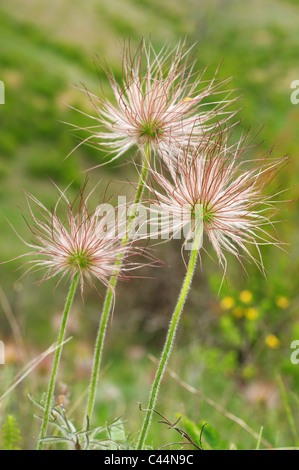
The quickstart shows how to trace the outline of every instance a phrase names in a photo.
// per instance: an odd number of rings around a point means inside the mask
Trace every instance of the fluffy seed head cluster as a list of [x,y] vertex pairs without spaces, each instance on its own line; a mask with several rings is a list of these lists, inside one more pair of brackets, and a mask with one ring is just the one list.
[[[176,154],[176,159],[171,161],[171,165],[168,172],[162,172],[152,168],[151,173],[152,177],[148,187],[155,196],[159,206],[164,214],[168,212],[177,222],[173,227],[174,232],[181,229],[191,212],[194,220],[201,224],[211,243],[216,252],[220,264],[225,272],[227,264],[225,251],[235,255],[242,264],[242,258],[247,257],[253,260],[264,274],[264,268],[259,246],[265,244],[281,245],[274,231],[273,235],[267,233],[265,225],[275,228],[270,219],[269,211],[275,209],[275,194],[268,194],[264,191],[281,165],[288,158],[273,159],[268,155],[258,159],[251,160],[242,158],[252,146],[252,141],[248,142],[249,135],[242,137],[236,144],[229,144],[230,138],[229,133],[223,131],[204,145],[199,145],[197,149],[191,148],[186,148]],[[254,245],[258,253],[257,258],[252,254],[248,245]],[[196,208],[199,204],[201,209],[201,217],[196,219]]]
[[[73,278],[78,272],[82,293],[85,280],[94,286],[94,278],[108,286],[110,278],[115,272],[116,268],[115,264],[119,255],[123,256],[122,268],[118,274],[120,278],[125,277],[125,273],[138,265],[130,262],[129,258],[132,254],[132,247],[129,243],[125,248],[121,243],[120,238],[115,235],[115,231],[109,222],[110,214],[104,211],[101,217],[97,215],[100,211],[98,207],[96,212],[91,213],[88,208],[88,200],[91,194],[85,198],[82,190],[72,204],[64,193],[60,191],[60,196],[54,210],[50,211],[38,200],[30,194],[26,193],[31,221],[28,224],[35,239],[32,243],[25,242],[32,250],[24,256],[35,257],[26,263],[30,266],[27,272],[33,270],[46,270],[40,282],[42,282],[60,274],[59,283],[64,276]],[[32,207],[32,201],[38,210],[37,216]]]
[[[90,134],[84,142],[88,141],[115,154],[113,158],[117,158],[133,146],[143,148],[146,143],[150,143],[153,150],[162,149],[168,147],[184,146],[187,142],[195,141],[206,132],[213,129],[215,125],[215,117],[222,122],[233,116],[226,109],[231,102],[228,98],[229,93],[221,89],[226,81],[218,82],[215,77],[205,83],[202,78],[203,72],[195,73],[196,61],[191,56],[191,48],[187,47],[185,42],[179,43],[175,49],[169,50],[165,47],[157,54],[151,43],[146,44],[144,39],[133,56],[129,47],[124,47],[123,58],[123,79],[120,85],[111,73],[102,67],[108,78],[115,98],[115,105],[104,95],[100,97],[84,89],[95,109],[95,116],[88,116],[98,123],[90,128],[85,128]],[[218,101],[211,102],[211,96],[218,94]]]

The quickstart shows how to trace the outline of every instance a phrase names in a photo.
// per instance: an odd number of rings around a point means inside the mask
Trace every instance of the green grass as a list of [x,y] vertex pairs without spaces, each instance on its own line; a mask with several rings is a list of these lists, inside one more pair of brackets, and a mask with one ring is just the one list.
[[[89,112],[92,108],[82,94],[72,86],[83,82],[94,92],[101,93],[93,60],[95,54],[111,66],[117,78],[121,79],[120,44],[130,37],[133,49],[143,37],[150,37],[158,49],[165,41],[174,46],[181,37],[198,42],[199,67],[208,65],[206,77],[212,77],[220,62],[220,78],[233,77],[231,85],[241,95],[240,106],[241,129],[263,125],[259,138],[264,141],[254,154],[259,156],[274,146],[273,156],[294,155],[272,187],[291,188],[280,198],[294,201],[284,204],[277,229],[282,239],[289,243],[288,254],[271,247],[263,249],[264,261],[268,271],[266,282],[255,266],[247,266],[249,277],[241,277],[241,267],[230,258],[227,280],[218,296],[222,275],[217,265],[203,254],[203,270],[197,272],[192,291],[184,312],[173,354],[169,365],[181,379],[215,402],[215,406],[187,390],[167,374],[162,385],[157,409],[171,421],[182,415],[180,424],[196,436],[202,422],[208,423],[203,433],[204,446],[214,448],[255,448],[260,441],[227,416],[229,412],[247,423],[258,436],[263,426],[260,448],[265,448],[265,440],[275,447],[297,447],[299,367],[290,362],[290,343],[299,337],[297,280],[299,267],[298,244],[298,191],[295,185],[298,173],[298,140],[299,108],[290,103],[290,83],[298,78],[298,1],[273,0],[242,2],[236,0],[204,2],[113,0],[81,2],[77,1],[52,2],[48,9],[41,8],[39,0],[15,1],[3,3],[0,9],[0,79],[5,82],[6,104],[0,106],[0,262],[25,253],[24,245],[9,225],[7,218],[21,236],[30,241],[30,233],[23,216],[26,206],[23,189],[28,190],[50,207],[55,204],[57,192],[50,180],[64,188],[72,182],[71,193],[85,180],[85,170],[98,164],[104,156],[98,150],[83,145],[66,158],[78,142],[78,137],[64,121],[85,127],[90,121],[67,105]],[[96,411],[98,426],[119,416],[124,418],[126,431],[136,439],[144,414],[138,409],[137,401],[145,405],[155,369],[147,354],[159,355],[170,317],[184,274],[179,243],[164,245],[160,255],[168,264],[158,272],[145,268],[141,278],[119,286],[113,322],[109,329],[104,357],[104,371],[97,398]],[[57,323],[65,295],[63,284],[53,293],[55,281],[37,287],[34,283],[38,276],[20,278],[20,259],[0,266],[1,286],[20,328],[26,349],[24,357],[18,357],[17,342],[5,313],[7,303],[0,299],[0,337],[7,345],[7,364],[0,369],[1,395],[24,364],[50,346],[56,339]],[[59,381],[67,385],[67,411],[74,409],[72,416],[77,424],[81,424],[95,338],[102,299],[92,290],[86,291],[84,304],[78,295],[70,321],[69,334],[73,338],[65,347]],[[27,398],[28,392],[38,401],[46,389],[50,363],[48,358],[4,400],[0,415],[0,427],[13,415],[20,430],[22,448],[34,448],[40,424],[33,418],[34,407]],[[131,166],[109,165],[90,172],[90,187],[102,177],[99,193],[119,191],[119,180],[136,177]],[[179,440],[180,436],[154,418],[149,440],[156,447]],[[220,307],[224,296],[232,296],[236,305],[244,309],[241,317]],[[252,293],[253,299],[249,306],[241,304],[239,293],[246,289]],[[265,340],[270,333],[280,340],[277,349],[269,347]],[[250,306],[258,311],[257,319],[251,320],[245,314]],[[289,304],[284,308],[279,307],[279,297],[287,297]],[[106,80],[101,76],[106,94],[109,90]],[[124,183],[124,190],[130,193],[133,189]],[[109,179],[114,180],[107,189]]]

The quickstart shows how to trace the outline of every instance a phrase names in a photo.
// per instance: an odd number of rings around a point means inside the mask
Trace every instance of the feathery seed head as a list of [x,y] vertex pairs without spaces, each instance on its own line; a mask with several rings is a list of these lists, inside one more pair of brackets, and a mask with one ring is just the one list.
[[[117,257],[121,255],[123,259],[122,266],[119,273],[119,278],[124,278],[126,271],[137,268],[137,263],[130,263],[129,258],[133,252],[132,243],[128,242],[126,248],[122,244],[119,234],[115,234],[115,225],[111,223],[111,216],[115,220],[117,210],[111,207],[111,211],[102,211],[103,215],[99,216],[99,205],[96,212],[91,213],[88,208],[88,200],[91,193],[85,198],[82,190],[72,204],[64,193],[60,191],[60,197],[53,211],[49,211],[43,204],[30,194],[26,193],[31,221],[29,226],[34,238],[33,243],[24,243],[33,250],[25,255],[36,258],[25,263],[30,266],[27,271],[45,269],[41,282],[49,279],[60,274],[60,280],[67,276],[74,277],[78,272],[83,293],[84,282],[88,281],[93,286],[95,278],[109,287],[110,277],[115,274]],[[32,201],[40,214],[36,215],[32,208]]]
[[[225,252],[229,252],[237,257],[240,262],[244,255],[255,261],[259,268],[264,272],[264,268],[259,245],[268,244],[282,246],[276,235],[267,234],[265,226],[270,224],[273,229],[275,225],[270,220],[269,212],[275,208],[275,195],[266,194],[265,190],[286,158],[271,159],[269,155],[255,160],[250,160],[242,158],[252,146],[252,142],[248,142],[248,135],[241,138],[236,144],[230,144],[231,134],[223,131],[214,138],[205,141],[204,145],[200,144],[197,148],[191,147],[179,150],[171,161],[168,172],[158,171],[152,166],[151,171],[152,177],[148,187],[155,196],[161,212],[170,214],[178,222],[172,226],[174,232],[182,229],[191,213],[191,219],[202,226],[216,252],[220,264],[225,272],[227,264]],[[254,245],[258,252],[258,260],[254,257],[247,245]],[[196,217],[195,207],[201,207],[202,217]]]

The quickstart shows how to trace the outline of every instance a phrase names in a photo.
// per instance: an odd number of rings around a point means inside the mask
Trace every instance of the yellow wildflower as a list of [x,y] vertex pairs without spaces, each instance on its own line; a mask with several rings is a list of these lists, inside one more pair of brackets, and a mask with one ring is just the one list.
[[251,292],[247,290],[245,290],[241,292],[239,297],[242,302],[246,304],[250,303],[253,297]]
[[228,310],[234,307],[235,303],[234,299],[232,297],[228,296],[222,299],[220,304],[222,309],[224,310]]

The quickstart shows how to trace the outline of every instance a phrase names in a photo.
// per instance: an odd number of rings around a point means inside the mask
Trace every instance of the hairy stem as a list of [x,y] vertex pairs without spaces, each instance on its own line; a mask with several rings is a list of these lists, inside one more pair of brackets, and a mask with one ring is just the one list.
[[[93,411],[98,380],[105,337],[108,322],[113,307],[114,299],[114,290],[117,282],[118,274],[121,268],[124,252],[118,255],[118,257],[116,261],[114,273],[110,280],[108,289],[107,289],[102,311],[97,337],[95,347],[93,365],[86,410],[85,417],[88,416],[90,422]],[[133,205],[134,209],[131,213],[126,228],[126,233],[122,240],[122,244],[123,246],[127,245],[131,228],[134,220],[135,219],[138,206],[141,200],[144,188],[145,182],[147,178],[150,155],[150,145],[147,143],[145,151],[145,157]]]
[[54,393],[57,374],[61,355],[64,341],[68,317],[71,308],[78,284],[80,275],[78,271],[74,277],[71,284],[66,300],[61,323],[57,342],[58,346],[55,352],[53,366],[48,388],[46,399],[45,411],[42,424],[39,441],[38,442],[38,450],[43,450],[43,444],[42,440],[46,435],[51,409]]
[[159,363],[151,390],[147,409],[137,445],[137,450],[142,450],[144,445],[150,424],[153,410],[155,406],[161,382],[170,356],[176,333],[182,311],[192,282],[197,260],[199,247],[198,238],[199,234],[196,232],[185,277],[177,303],[170,322],[166,339]]

